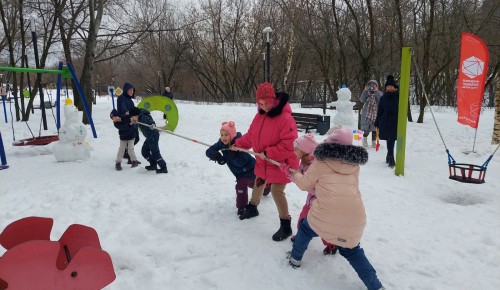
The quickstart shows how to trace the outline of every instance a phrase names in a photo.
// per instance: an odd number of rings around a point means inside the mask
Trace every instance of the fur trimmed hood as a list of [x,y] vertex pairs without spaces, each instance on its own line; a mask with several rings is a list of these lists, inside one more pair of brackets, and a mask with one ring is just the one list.
[[364,147],[352,145],[342,145],[337,143],[329,142],[319,143],[314,152],[315,159],[322,161],[333,160],[337,160],[356,165],[365,165],[368,161],[368,152]]
[[[267,115],[272,118],[281,114],[286,104],[288,103],[289,97],[288,93],[284,92],[278,92],[277,94],[276,92],[276,97],[279,101],[279,104],[275,107],[268,111]],[[266,113],[265,111],[259,108],[259,114],[261,114],[261,115]]]

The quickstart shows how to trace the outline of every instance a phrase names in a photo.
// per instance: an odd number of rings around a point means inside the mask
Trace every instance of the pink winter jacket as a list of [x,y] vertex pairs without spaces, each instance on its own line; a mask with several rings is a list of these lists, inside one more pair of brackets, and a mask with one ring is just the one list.
[[[308,194],[306,200],[306,205],[310,208],[312,204],[312,202],[316,197],[315,188],[311,188],[307,190]],[[303,174],[307,171],[311,164],[305,165],[302,163],[301,162],[297,170]]]
[[[296,124],[291,114],[291,107],[286,101],[280,100],[280,105],[272,109],[267,113],[261,110],[257,113],[252,122],[247,133],[235,141],[235,146],[245,149],[252,148],[256,153],[260,153],[264,152],[267,157],[280,163],[285,162],[293,169],[297,169],[299,161],[294,152],[293,142],[298,136]],[[273,183],[282,184],[291,182],[283,172],[279,168],[279,167],[259,157],[256,157],[255,175],[267,181],[267,183]]]
[[366,221],[365,209],[359,189],[359,165],[365,164],[368,159],[368,153],[362,146],[344,145],[328,142],[319,144],[314,153],[316,158],[304,174],[297,173],[294,175],[296,184],[301,190],[316,189],[316,199],[312,200],[312,205],[307,217],[309,225],[323,239],[336,245],[347,248],[355,248],[359,243],[365,227]]

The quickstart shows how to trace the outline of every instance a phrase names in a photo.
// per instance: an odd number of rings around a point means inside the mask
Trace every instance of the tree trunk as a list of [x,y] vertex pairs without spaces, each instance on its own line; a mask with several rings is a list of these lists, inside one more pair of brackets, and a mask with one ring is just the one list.
[[[429,11],[429,16],[427,24],[426,33],[424,41],[423,58],[422,73],[422,77],[424,86],[423,91],[430,92],[431,85],[429,77],[429,72],[431,56],[431,42],[433,34],[434,22],[434,17],[435,13],[434,9],[435,5],[435,0],[429,0],[429,8],[426,10]],[[426,99],[423,94],[420,101],[420,109],[419,116],[416,123],[423,123],[425,108],[427,104]]]
[[[86,44],[83,68],[81,74],[80,81],[86,101],[88,105],[89,112],[88,113],[90,116],[92,113],[92,108],[93,100],[92,87],[91,80],[92,82],[92,77],[91,73],[93,69],[95,57],[95,49],[97,41],[97,36],[100,26],[104,8],[104,4],[105,0],[89,0],[89,32]],[[89,120],[86,114],[83,114],[82,122],[85,124],[89,124]],[[79,110],[83,110],[83,106],[79,106]]]

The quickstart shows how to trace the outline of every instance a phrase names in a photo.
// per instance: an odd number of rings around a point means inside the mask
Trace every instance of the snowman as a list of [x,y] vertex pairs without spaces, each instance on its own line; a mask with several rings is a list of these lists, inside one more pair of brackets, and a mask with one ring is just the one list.
[[85,126],[80,121],[80,116],[78,111],[73,104],[71,99],[66,99],[64,110],[65,121],[60,131],[58,142],[54,144],[53,149],[54,155],[57,161],[61,162],[83,160],[87,160],[90,156],[89,146],[86,144],[85,139],[87,134]]
[[334,126],[351,127],[351,128],[355,127],[355,120],[353,114],[353,107],[351,99],[351,92],[345,85],[341,85],[343,86],[337,92],[338,100],[330,104],[336,107],[336,114],[333,119]]

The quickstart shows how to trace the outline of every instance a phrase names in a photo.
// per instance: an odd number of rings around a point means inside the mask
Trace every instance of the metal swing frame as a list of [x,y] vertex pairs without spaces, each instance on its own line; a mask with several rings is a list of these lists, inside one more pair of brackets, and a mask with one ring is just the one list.
[[[447,147],[433,112],[432,108],[433,107],[429,105],[430,113],[431,111],[432,118],[438,131],[439,135],[444,146],[448,157],[449,173],[449,179],[460,182],[464,183],[479,184],[485,183],[485,178],[487,167],[492,158],[496,152],[500,147],[500,143],[493,152],[483,164],[479,165],[463,163],[457,163],[450,153]],[[425,88],[423,81],[419,72],[418,67],[414,59],[413,61],[416,71],[421,84],[423,93],[428,105],[429,103],[430,104]]]
[[[93,133],[93,137],[97,139],[97,135],[90,111],[81,86],[71,63],[69,61],[65,67],[62,62],[59,62],[58,70],[46,69],[27,68],[5,67],[0,67],[0,70],[4,71],[41,73],[48,73],[57,74],[56,112],[57,116],[56,125],[58,132],[61,126],[60,123],[60,92],[63,76],[65,79],[70,78],[74,81],[81,98],[90,125]],[[59,135],[51,135],[47,136],[40,136],[16,141],[12,142],[14,146],[41,145],[46,145],[52,142],[59,140]]]

